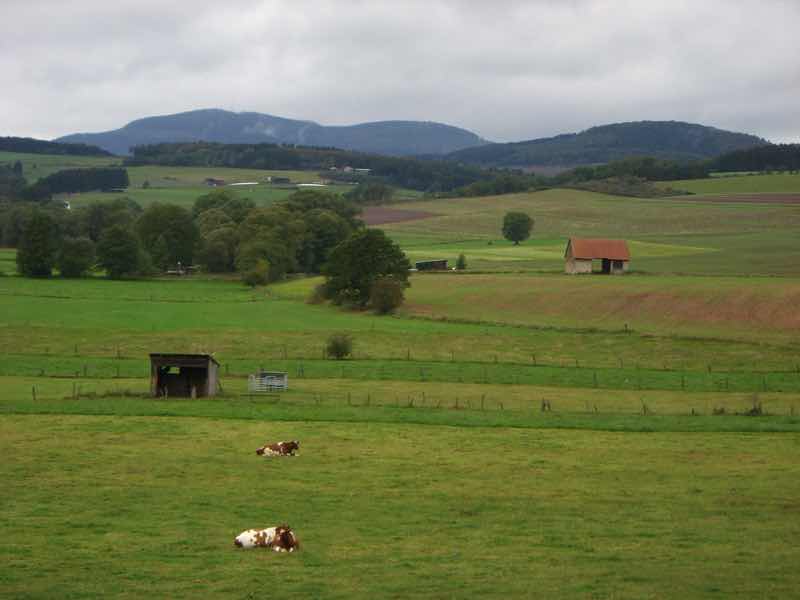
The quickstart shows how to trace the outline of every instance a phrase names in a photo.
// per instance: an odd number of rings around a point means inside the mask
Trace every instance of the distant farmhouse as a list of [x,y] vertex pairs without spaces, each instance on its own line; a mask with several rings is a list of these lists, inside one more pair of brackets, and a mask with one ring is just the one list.
[[225,180],[211,177],[204,178],[205,185],[212,187],[216,187],[220,186],[225,185]]
[[565,251],[565,272],[570,274],[593,273],[593,261],[599,260],[601,268],[600,272],[608,274],[622,274],[629,269],[630,255],[627,243],[623,240],[597,239],[570,238]]

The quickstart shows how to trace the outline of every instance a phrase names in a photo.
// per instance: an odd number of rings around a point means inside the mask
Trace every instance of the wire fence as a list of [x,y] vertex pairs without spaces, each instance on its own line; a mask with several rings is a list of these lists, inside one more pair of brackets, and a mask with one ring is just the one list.
[[[290,378],[311,379],[328,379],[518,385],[619,390],[652,390],[702,392],[800,392],[800,364],[788,365],[783,371],[717,371],[710,366],[703,370],[684,370],[641,368],[634,366],[622,366],[618,368],[595,367],[576,361],[571,365],[526,364],[488,361],[484,362],[470,362],[364,359],[350,360],[242,358],[223,362],[220,368],[220,378],[245,378],[254,373],[266,370],[287,372]],[[0,376],[15,376],[112,379],[150,377],[149,361],[143,359],[116,357],[57,356],[46,354],[5,355],[0,365]]]

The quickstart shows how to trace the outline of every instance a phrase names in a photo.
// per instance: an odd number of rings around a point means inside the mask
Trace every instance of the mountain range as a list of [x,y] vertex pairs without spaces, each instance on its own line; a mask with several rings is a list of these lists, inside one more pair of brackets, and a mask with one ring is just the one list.
[[55,142],[90,144],[119,155],[129,155],[134,146],[201,141],[229,144],[252,144],[265,143],[333,148],[383,155],[437,158],[484,167],[511,167],[543,170],[604,163],[632,156],[645,156],[676,160],[709,159],[729,152],[769,144],[766,140],[753,135],[722,130],[713,127],[677,121],[645,121],[618,123],[593,127],[581,132],[511,143],[490,143],[477,134],[464,129],[436,122],[406,121],[384,121],[345,126],[324,126],[312,121],[295,120],[254,112],[237,113],[218,109],[204,109],[170,115],[148,117],[133,121],[119,129],[98,133],[79,133],[58,138]]
[[245,144],[266,143],[329,147],[386,155],[443,155],[454,151],[488,143],[479,136],[467,130],[436,122],[404,121],[384,121],[345,126],[326,126],[310,121],[295,120],[254,112],[237,113],[218,109],[204,109],[170,115],[148,117],[132,121],[120,129],[98,133],[78,133],[57,138],[55,142],[91,144],[118,155],[129,155],[133,146],[172,142],[202,141]]

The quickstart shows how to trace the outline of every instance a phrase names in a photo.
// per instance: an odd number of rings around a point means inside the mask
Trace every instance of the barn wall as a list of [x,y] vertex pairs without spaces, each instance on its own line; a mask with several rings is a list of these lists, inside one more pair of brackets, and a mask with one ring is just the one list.
[[629,261],[613,260],[612,259],[610,267],[610,272],[613,274],[621,274],[625,273],[628,269]]
[[592,260],[585,260],[570,258],[565,262],[565,272],[569,274],[575,274],[592,273]]

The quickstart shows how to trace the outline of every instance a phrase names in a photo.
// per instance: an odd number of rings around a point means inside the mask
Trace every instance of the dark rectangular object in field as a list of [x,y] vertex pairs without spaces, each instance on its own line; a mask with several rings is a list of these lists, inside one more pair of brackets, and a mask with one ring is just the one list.
[[150,354],[151,372],[151,394],[155,397],[165,396],[170,397],[203,397],[216,395],[218,384],[218,370],[219,364],[211,355],[203,354]]
[[447,270],[448,266],[447,265],[448,262],[447,259],[439,259],[435,260],[431,260],[419,261],[415,262],[415,267],[418,271],[429,270]]

